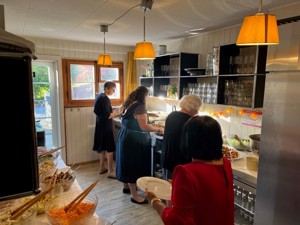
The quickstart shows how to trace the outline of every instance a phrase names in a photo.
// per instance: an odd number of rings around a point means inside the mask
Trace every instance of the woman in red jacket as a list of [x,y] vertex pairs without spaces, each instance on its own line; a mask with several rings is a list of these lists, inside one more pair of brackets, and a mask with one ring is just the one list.
[[216,120],[209,116],[196,116],[189,119],[184,127],[182,138],[182,148],[190,153],[192,157],[192,162],[184,165],[179,165],[175,167],[173,175],[172,184],[171,207],[167,206],[160,201],[153,192],[145,192],[145,196],[157,211],[166,225],[234,225],[234,207],[233,184],[233,176],[230,162],[222,156],[222,133],[220,125]]

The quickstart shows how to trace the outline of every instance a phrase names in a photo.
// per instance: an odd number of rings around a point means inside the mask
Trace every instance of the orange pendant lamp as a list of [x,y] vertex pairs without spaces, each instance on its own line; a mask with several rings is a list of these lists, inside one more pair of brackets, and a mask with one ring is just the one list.
[[276,16],[269,14],[265,14],[261,12],[262,6],[262,0],[260,2],[259,12],[254,15],[245,17],[237,40],[236,45],[242,46],[265,45],[275,45],[279,44],[279,39],[277,21]]
[[112,62],[111,57],[110,55],[106,54],[105,49],[105,32],[108,32],[108,25],[100,25],[100,29],[104,34],[104,53],[99,55],[97,64],[99,65],[106,66],[112,66]]
[[144,41],[142,42],[137,43],[135,48],[134,57],[135,60],[150,60],[155,58],[155,54],[153,46],[151,42],[146,42],[145,39],[145,13],[148,8],[150,11],[149,7],[143,7],[143,2],[151,4],[152,7],[152,0],[148,0],[146,1],[142,1],[141,9],[143,9],[144,13]]

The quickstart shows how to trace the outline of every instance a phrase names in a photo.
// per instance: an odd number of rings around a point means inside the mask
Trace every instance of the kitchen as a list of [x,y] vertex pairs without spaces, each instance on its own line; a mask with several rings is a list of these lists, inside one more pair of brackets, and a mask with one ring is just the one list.
[[[214,46],[226,44],[235,43],[240,27],[241,26],[232,26],[194,37],[176,41],[170,41],[167,45],[167,50],[171,52],[187,52],[200,53],[199,67],[205,67],[206,61],[206,55],[211,52]],[[87,141],[86,145],[79,145],[81,149],[76,150],[76,143],[70,143],[70,138],[65,138],[65,136],[70,135],[69,125],[68,122],[72,116],[79,118],[87,118],[73,130],[80,132],[80,134],[73,133],[74,137],[82,135],[89,141],[92,134],[92,129],[89,127],[94,125],[93,116],[90,108],[82,109],[84,108],[69,108],[63,109],[61,109],[61,116],[67,116],[60,121],[67,121],[67,123],[61,122],[62,126],[62,140],[61,144],[65,143],[67,147],[72,146],[72,151],[85,151],[87,156],[84,161],[92,161],[97,159],[97,155],[90,155],[91,143]],[[42,56],[39,56],[39,59],[58,59],[58,64],[60,64],[60,57],[80,58],[91,57],[89,56],[81,57],[85,51],[84,52],[80,46],[84,43],[80,43],[68,41],[51,41],[51,39],[30,38],[36,45],[37,53]],[[260,133],[261,131],[259,127],[247,126],[241,126],[240,123],[241,118],[239,108],[234,107],[231,118],[231,124],[226,121],[221,121],[224,130],[239,134],[242,137],[247,137],[249,134]],[[285,18],[297,15],[297,5],[292,5],[292,7],[284,8],[271,13],[278,15],[278,18]],[[226,112],[227,107],[216,105],[205,105],[205,110],[213,113]],[[144,65],[139,65],[138,61],[137,70],[137,74],[143,75],[144,71]],[[116,57],[112,54],[113,58],[126,61],[122,55],[116,55]],[[91,48],[97,49],[97,44],[91,44]],[[98,53],[94,52],[92,58],[97,58]],[[61,74],[61,66],[59,66],[59,74]],[[65,135],[64,131],[64,126],[67,131]],[[69,50],[66,49],[68,45]],[[129,48],[128,49],[133,50],[133,48]]]

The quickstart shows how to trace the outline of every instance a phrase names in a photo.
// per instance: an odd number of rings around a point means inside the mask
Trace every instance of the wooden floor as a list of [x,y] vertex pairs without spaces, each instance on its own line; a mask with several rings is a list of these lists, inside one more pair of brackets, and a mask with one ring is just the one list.
[[[98,196],[98,204],[96,212],[100,217],[116,225],[163,225],[161,219],[157,213],[150,204],[142,205],[135,204],[130,201],[130,194],[123,194],[122,191],[123,186],[122,183],[114,179],[107,178],[107,174],[99,175],[99,163],[98,162],[94,163],[86,164],[80,166],[77,171],[77,178],[78,182],[82,189],[86,188],[99,177],[100,181],[97,185],[92,191],[94,193]],[[139,192],[143,197],[143,192],[139,191]]]

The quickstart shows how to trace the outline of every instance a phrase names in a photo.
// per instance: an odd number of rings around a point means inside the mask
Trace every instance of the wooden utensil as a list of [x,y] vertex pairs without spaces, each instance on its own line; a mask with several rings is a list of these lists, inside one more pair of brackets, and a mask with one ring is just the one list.
[[243,148],[247,148],[248,147],[244,145],[240,138],[236,135],[234,135],[234,139],[236,139],[240,144]]
[[43,198],[54,188],[52,187],[51,187],[46,190],[47,191],[42,192],[38,195],[29,201],[17,208],[13,211],[12,211],[10,219],[13,220],[17,219],[17,218],[30,208],[36,203]]
[[62,146],[55,148],[39,156],[38,158],[41,158],[49,155],[65,147],[66,146]]
[[98,179],[93,183],[85,190],[80,194],[71,202],[66,206],[64,210],[65,210],[65,212],[71,211],[77,207],[84,199],[96,185],[99,181],[99,179]]

